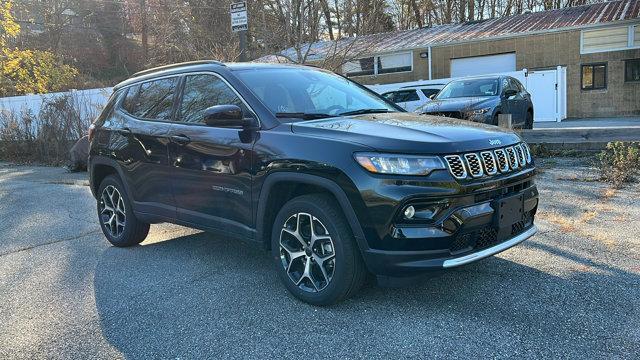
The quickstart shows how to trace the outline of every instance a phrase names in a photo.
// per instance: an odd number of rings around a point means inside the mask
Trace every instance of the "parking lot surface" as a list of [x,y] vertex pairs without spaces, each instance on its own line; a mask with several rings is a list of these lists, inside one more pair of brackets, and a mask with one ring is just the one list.
[[266,252],[252,244],[171,225],[152,225],[149,238],[140,246],[124,249],[111,247],[103,237],[96,220],[95,202],[87,185],[86,174],[68,174],[58,168],[0,165],[0,359],[35,358],[278,358],[459,358],[494,357],[639,358],[640,350],[640,185],[632,185],[616,191],[597,181],[597,173],[585,160],[557,159],[543,162],[538,182],[542,204],[537,222],[540,232],[535,237],[499,255],[402,288],[381,288],[370,282],[356,297],[332,307],[318,308],[294,300],[280,284]]

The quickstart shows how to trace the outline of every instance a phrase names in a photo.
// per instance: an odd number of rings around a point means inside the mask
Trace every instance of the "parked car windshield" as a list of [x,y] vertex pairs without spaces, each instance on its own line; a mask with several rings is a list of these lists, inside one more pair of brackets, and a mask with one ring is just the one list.
[[362,88],[355,83],[342,77],[322,71],[300,68],[275,68],[273,69],[243,69],[236,72],[239,79],[279,118],[286,122],[337,116],[379,112],[400,111],[392,105],[386,102],[377,95]]
[[443,88],[436,97],[436,99],[443,99],[465,97],[471,97],[494,96],[498,95],[499,87],[499,79],[495,78],[490,79],[469,79],[452,81]]

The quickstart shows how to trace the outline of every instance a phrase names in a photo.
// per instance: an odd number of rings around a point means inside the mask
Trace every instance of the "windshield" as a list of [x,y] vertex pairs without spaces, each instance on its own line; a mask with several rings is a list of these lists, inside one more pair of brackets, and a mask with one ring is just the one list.
[[255,69],[238,70],[236,73],[238,77],[276,116],[287,121],[373,112],[401,111],[386,102],[378,96],[362,88],[355,83],[340,76],[317,70],[301,68],[275,68],[273,69]]
[[472,79],[452,81],[443,88],[436,97],[436,99],[443,99],[465,97],[471,97],[494,96],[498,95],[499,85],[499,79],[495,78],[490,79]]

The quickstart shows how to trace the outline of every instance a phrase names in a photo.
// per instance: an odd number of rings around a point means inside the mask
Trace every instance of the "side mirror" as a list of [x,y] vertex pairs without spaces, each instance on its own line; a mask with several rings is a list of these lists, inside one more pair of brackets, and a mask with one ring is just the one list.
[[252,118],[245,118],[242,109],[236,105],[216,105],[206,109],[204,112],[204,123],[209,126],[215,127],[232,128],[255,129],[258,125],[256,119]]
[[515,90],[511,89],[507,89],[506,91],[505,89],[504,96],[505,98],[509,98],[513,96],[517,95],[518,92]]
[[437,96],[437,93],[433,93],[435,94],[432,94],[428,97],[432,100],[436,98],[435,97]]

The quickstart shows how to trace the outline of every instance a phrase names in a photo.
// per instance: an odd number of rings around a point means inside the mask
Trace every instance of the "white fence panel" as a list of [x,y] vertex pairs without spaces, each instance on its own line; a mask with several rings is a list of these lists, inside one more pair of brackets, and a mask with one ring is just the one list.
[[73,100],[78,106],[79,115],[83,118],[96,116],[101,110],[106,103],[112,91],[112,88],[101,88],[99,89],[75,90],[64,92],[50,93],[0,98],[0,113],[13,113],[17,114],[29,112],[35,116],[38,115],[44,103],[53,101],[57,98],[65,96],[71,96]]

